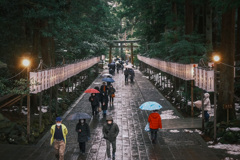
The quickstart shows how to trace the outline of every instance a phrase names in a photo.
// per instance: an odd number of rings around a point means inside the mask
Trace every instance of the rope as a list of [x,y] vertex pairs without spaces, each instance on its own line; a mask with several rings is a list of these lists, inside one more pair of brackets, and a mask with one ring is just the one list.
[[23,72],[26,68],[25,67],[22,71],[12,77],[7,79],[8,80],[15,78],[17,76]]

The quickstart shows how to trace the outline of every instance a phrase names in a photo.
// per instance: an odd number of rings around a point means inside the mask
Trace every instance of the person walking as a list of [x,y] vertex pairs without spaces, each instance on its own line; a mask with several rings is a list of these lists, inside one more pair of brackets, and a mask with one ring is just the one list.
[[118,63],[116,63],[117,67],[117,73],[119,73],[120,68],[121,70],[121,65],[118,61]]
[[76,131],[78,134],[78,139],[80,151],[84,156],[85,154],[86,143],[90,138],[90,132],[89,125],[87,124],[85,119],[79,119],[79,123],[76,126]]
[[128,82],[128,76],[129,74],[128,69],[127,67],[124,71],[125,81],[125,83]]
[[115,91],[116,91],[112,84],[109,86],[108,93],[110,101],[110,105],[114,106],[113,105],[113,103],[115,95]]
[[103,113],[103,116],[106,116],[107,111],[108,107],[108,101],[109,103],[108,95],[107,94],[103,94],[102,92],[101,97],[101,105]]
[[92,111],[92,115],[95,116],[93,115],[98,115],[98,111],[97,110],[99,106],[99,102],[98,95],[97,97],[95,93],[92,93],[90,97],[89,98],[90,103],[91,101]]
[[66,136],[68,133],[68,131],[65,125],[61,123],[63,122],[62,121],[61,117],[57,117],[56,120],[56,124],[52,125],[50,131],[50,132],[52,136],[50,141],[50,145],[52,145],[54,142],[55,156],[58,160],[64,160],[64,154],[66,146]]
[[106,143],[107,147],[106,150],[108,159],[111,159],[110,150],[110,145],[112,145],[112,158],[115,159],[116,147],[116,137],[117,137],[119,132],[119,128],[117,124],[115,123],[113,123],[113,118],[111,116],[107,116],[106,118],[106,122],[108,122],[103,125],[102,133],[103,132],[104,139],[106,139]]
[[107,87],[106,82],[103,82],[101,87],[100,88],[100,93],[103,95],[107,95],[108,91],[108,85]]
[[[97,98],[98,96],[99,104],[97,109],[98,113],[101,112],[100,105],[100,99],[101,99],[100,95],[101,97],[100,93],[96,93]],[[93,88],[100,92],[100,90],[98,86],[97,86]]]
[[150,114],[148,118],[149,126],[151,134],[151,139],[153,144],[155,144],[157,140],[157,136],[158,128],[162,129],[162,126],[161,117],[159,113],[156,112],[159,110],[154,110],[153,113]]
[[135,73],[133,69],[129,69],[128,71],[129,73],[131,82],[133,82],[134,76],[135,78]]
[[209,120],[209,116],[210,118],[208,111],[209,111],[211,107],[211,103],[209,97],[210,97],[209,93],[205,93],[204,96],[204,118],[205,122],[208,122]]

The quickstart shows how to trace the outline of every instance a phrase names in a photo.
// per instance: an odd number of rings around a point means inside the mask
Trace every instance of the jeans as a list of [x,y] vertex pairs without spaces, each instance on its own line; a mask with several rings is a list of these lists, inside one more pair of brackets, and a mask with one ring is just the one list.
[[151,140],[155,142],[156,142],[157,138],[157,135],[158,129],[150,129],[151,133]]
[[79,142],[79,147],[81,152],[84,153],[85,153],[85,142]]
[[111,142],[108,140],[106,140],[107,149],[106,147],[107,151],[107,157],[110,158],[111,157],[110,152],[110,146],[112,143],[112,154],[115,155],[116,149],[116,140],[112,142]]
[[204,111],[204,116],[205,122],[208,122],[209,120],[209,116],[208,111]]

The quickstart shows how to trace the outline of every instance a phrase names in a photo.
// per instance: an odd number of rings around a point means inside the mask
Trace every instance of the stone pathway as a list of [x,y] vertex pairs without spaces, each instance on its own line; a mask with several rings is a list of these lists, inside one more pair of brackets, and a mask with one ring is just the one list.
[[[116,82],[113,84],[116,90],[116,97],[114,101],[114,106],[110,107],[108,114],[113,116],[114,122],[118,124],[120,130],[119,135],[117,138],[117,146],[116,159],[119,160],[203,160],[207,159],[211,160],[215,160],[219,159],[207,146],[197,132],[187,131],[184,129],[201,128],[201,119],[184,119],[177,111],[140,72],[136,69],[135,74],[135,82],[125,84],[124,80],[124,76],[121,72],[113,77]],[[67,138],[67,145],[65,155],[65,160],[80,160],[84,159],[91,160],[102,160],[106,159],[106,145],[105,141],[102,137],[102,126],[106,119],[101,115],[99,116],[93,117],[89,123],[91,131],[91,139],[87,144],[87,154],[83,156],[84,155],[79,154],[79,149],[77,141],[77,134],[75,131],[75,127],[78,121],[70,121],[64,120],[63,122],[67,127],[69,131]],[[40,141],[38,145],[32,146],[23,146],[1,145],[0,155],[2,160],[50,160],[54,159],[54,152],[53,147],[49,146],[50,138],[49,132],[45,137]],[[153,145],[150,140],[150,134],[144,130],[150,111],[143,111],[137,108],[146,101],[156,101],[162,105],[161,113],[163,120],[163,129],[158,132],[158,143]],[[90,95],[85,93],[76,103],[76,106],[70,109],[62,118],[66,117],[70,114],[77,112],[85,112],[91,115],[91,107],[88,99]],[[100,86],[102,77],[98,77],[91,87]],[[172,117],[178,119],[168,119]]]

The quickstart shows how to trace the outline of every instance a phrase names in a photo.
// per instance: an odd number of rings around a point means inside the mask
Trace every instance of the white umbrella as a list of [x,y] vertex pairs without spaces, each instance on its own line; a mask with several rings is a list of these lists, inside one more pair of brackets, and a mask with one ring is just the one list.
[[111,77],[112,79],[112,75],[107,73],[102,75],[104,77]]
[[126,68],[132,68],[132,66],[131,65],[127,65],[127,66],[124,67]]

